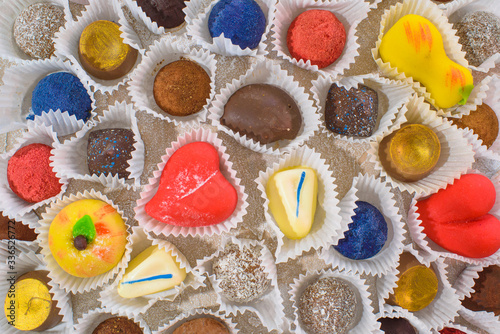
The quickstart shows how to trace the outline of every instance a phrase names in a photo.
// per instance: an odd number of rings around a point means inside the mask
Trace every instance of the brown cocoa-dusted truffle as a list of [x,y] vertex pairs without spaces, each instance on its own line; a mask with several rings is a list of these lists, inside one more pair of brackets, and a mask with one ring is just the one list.
[[499,130],[499,122],[495,112],[488,105],[483,103],[483,104],[477,106],[476,110],[470,112],[470,114],[457,119],[458,118],[447,118],[459,128],[463,129],[468,128],[478,135],[478,138],[482,140],[482,144],[489,148],[497,138]]
[[174,116],[187,116],[200,111],[207,102],[207,100],[210,96],[211,87],[210,86],[211,81],[209,76],[205,70],[194,61],[186,60],[180,60],[171,63],[160,69],[156,76],[154,81],[153,92],[154,98],[158,106],[165,112]]
[[480,272],[479,273],[479,277],[474,280],[474,292],[472,292],[470,297],[465,298],[462,302],[463,306],[473,311],[484,311],[493,312],[496,316],[500,316],[500,267],[497,265],[490,265]]
[[213,318],[207,317],[202,317],[204,318],[199,318],[188,321],[184,323],[173,331],[173,334],[193,334],[197,333],[210,334],[229,334],[229,332],[225,325]]
[[184,22],[185,14],[183,10],[186,6],[185,0],[136,0],[138,4],[145,13],[152,21],[157,23],[158,25],[168,29],[176,27],[180,25]]
[[139,325],[129,319],[125,317],[114,317],[106,320],[100,323],[94,330],[91,334],[143,334],[143,332]]
[[259,142],[262,144],[266,144],[285,139],[294,139],[297,135],[302,125],[302,117],[298,106],[292,97],[288,95],[285,91],[278,87],[266,84],[252,84],[243,87],[236,91],[229,99],[224,108],[224,113],[221,118],[220,123],[241,135]]
[[11,219],[3,215],[3,212],[0,212],[0,240],[10,239],[13,238],[19,240],[32,241],[36,240],[37,235],[34,229],[32,229],[27,225],[14,219]]

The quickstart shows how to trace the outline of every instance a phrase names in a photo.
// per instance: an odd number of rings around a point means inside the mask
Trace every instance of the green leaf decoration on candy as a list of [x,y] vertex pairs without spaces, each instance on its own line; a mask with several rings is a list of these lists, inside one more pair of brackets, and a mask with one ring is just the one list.
[[76,237],[81,235],[85,237],[87,241],[88,244],[95,240],[96,234],[96,230],[93,222],[90,216],[89,215],[85,215],[77,221],[73,228],[72,232],[73,238],[77,238]]

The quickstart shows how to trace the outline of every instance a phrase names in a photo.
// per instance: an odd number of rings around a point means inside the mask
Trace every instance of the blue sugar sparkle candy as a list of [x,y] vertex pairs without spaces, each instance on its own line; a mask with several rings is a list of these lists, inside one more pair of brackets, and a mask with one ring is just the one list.
[[257,47],[265,30],[266,22],[265,16],[259,5],[253,0],[220,0],[211,10],[208,21],[208,26],[210,34],[212,38],[217,37],[224,33],[224,37],[231,39],[232,43],[239,46],[243,49],[248,48],[252,49]]
[[62,112],[67,111],[70,115],[74,115],[77,119],[86,121],[90,115],[92,101],[87,91],[81,82],[79,78],[72,74],[67,72],[57,72],[48,75],[39,81],[32,94],[32,112],[26,118],[33,120],[36,115],[40,116],[43,112],[47,112],[51,109],[55,111],[59,108]]
[[339,241],[337,246],[333,246],[339,253],[348,258],[356,260],[361,260],[373,257],[382,249],[387,240],[388,228],[384,217],[376,207],[364,201],[356,201],[357,208],[353,211],[356,215],[352,216],[352,223],[349,224],[349,230],[345,233],[344,238]]

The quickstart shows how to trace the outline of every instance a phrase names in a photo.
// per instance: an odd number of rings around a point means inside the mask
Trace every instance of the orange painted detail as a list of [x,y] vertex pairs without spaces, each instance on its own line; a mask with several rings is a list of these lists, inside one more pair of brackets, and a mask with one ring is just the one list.
[[102,247],[94,247],[92,251],[93,254],[100,259],[105,262],[109,263],[113,263],[115,262],[115,258],[114,253],[109,250],[109,249]]
[[115,213],[116,211],[111,205],[107,204],[106,204],[94,213],[98,220],[105,216],[111,213]]
[[453,66],[451,66],[449,70],[446,74],[446,86],[452,89],[457,86],[459,86],[463,88],[466,84],[466,80],[463,71]]
[[106,227],[105,223],[97,222],[96,224],[95,222],[95,227],[97,235],[101,236],[110,233],[110,230],[107,228]]
[[432,49],[433,41],[432,34],[430,28],[427,24],[419,23],[418,31],[413,31],[411,22],[405,22],[404,27],[405,33],[409,44],[414,47],[416,53],[420,53],[421,44],[428,46],[430,51]]
[[71,221],[69,219],[66,212],[63,211],[58,214],[58,217],[61,225],[65,225]]

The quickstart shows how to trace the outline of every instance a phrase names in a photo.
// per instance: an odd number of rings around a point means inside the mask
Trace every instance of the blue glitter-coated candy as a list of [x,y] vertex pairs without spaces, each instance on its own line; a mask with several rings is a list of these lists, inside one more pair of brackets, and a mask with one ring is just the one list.
[[382,214],[375,206],[363,201],[356,201],[357,208],[354,210],[355,214],[352,218],[352,223],[349,224],[349,230],[345,233],[345,237],[339,241],[338,246],[333,246],[339,253],[348,258],[356,260],[361,260],[373,257],[382,249],[387,240],[387,232],[388,234],[387,224]]
[[232,43],[239,46],[243,49],[248,48],[252,49],[257,47],[265,30],[266,20],[263,12],[259,5],[253,0],[220,0],[212,9],[209,16],[208,27],[212,38],[217,37],[224,33],[224,37],[231,39]]
[[47,112],[51,109],[55,111],[59,108],[62,112],[66,111],[71,115],[75,115],[76,119],[81,119],[85,121],[89,118],[91,109],[91,100],[86,89],[80,81],[78,77],[70,73],[64,72],[56,72],[48,75],[38,82],[32,94],[32,112],[27,117],[27,119],[34,119],[35,115],[41,116],[42,112]]

